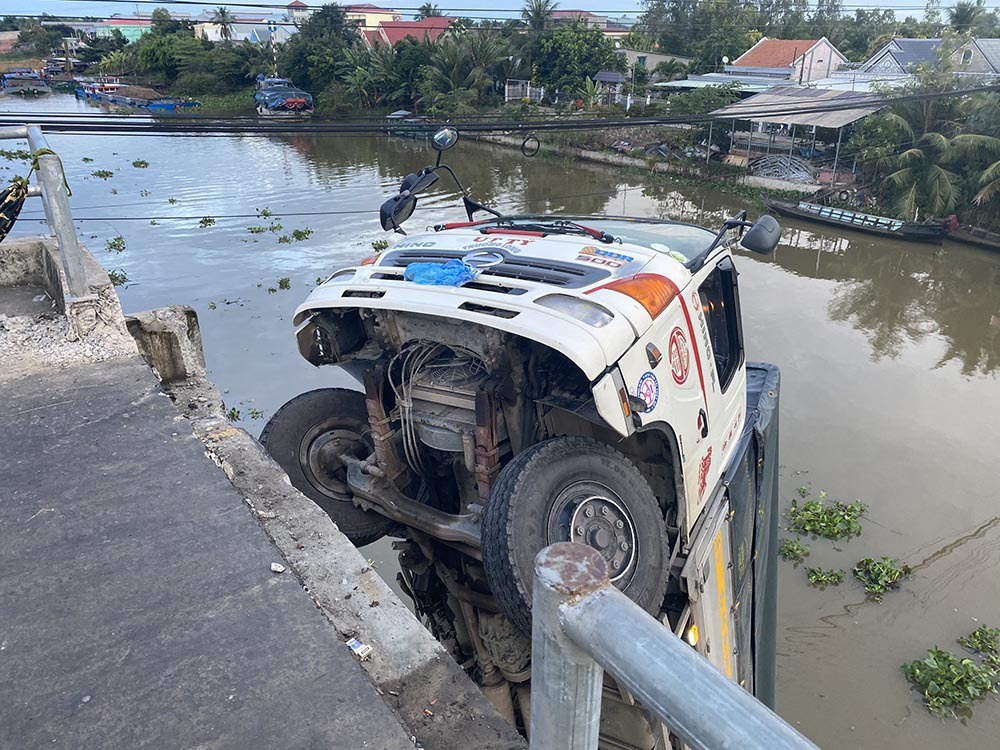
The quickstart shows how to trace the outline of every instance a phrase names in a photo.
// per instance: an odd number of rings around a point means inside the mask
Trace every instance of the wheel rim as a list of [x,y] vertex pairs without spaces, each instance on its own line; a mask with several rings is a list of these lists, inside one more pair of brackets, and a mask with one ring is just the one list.
[[622,500],[609,488],[597,482],[581,481],[569,485],[558,494],[550,512],[547,527],[548,542],[567,541],[583,543],[597,550],[605,560],[611,581],[616,584],[625,579],[633,572],[638,554],[636,533],[632,517]]
[[337,501],[350,502],[352,494],[347,483],[347,465],[341,459],[342,454],[364,460],[372,451],[372,444],[367,435],[366,426],[354,419],[334,418],[318,423],[307,432],[300,443],[298,459],[302,471],[310,485],[323,495]]

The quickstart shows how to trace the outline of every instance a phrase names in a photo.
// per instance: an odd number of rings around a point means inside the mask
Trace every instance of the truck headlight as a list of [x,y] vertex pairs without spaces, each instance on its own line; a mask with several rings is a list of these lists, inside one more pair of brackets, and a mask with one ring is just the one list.
[[606,326],[613,320],[613,314],[601,306],[593,302],[568,295],[552,294],[536,299],[537,304],[572,317],[592,327],[599,328]]

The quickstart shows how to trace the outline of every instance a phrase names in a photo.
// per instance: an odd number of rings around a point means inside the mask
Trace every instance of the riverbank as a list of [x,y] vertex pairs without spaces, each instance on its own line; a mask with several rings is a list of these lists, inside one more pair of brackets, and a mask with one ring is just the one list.
[[616,174],[644,179],[654,185],[668,184],[697,187],[710,184],[716,192],[740,196],[758,209],[765,209],[759,195],[763,190],[774,196],[793,199],[816,192],[818,186],[750,176],[742,170],[715,163],[673,162],[658,158],[640,158],[610,151],[550,142],[545,135],[517,136],[483,134],[476,137],[482,142],[530,153],[535,149],[534,143],[526,143],[526,138],[537,139],[537,151],[532,158],[573,161],[581,160],[595,164],[613,167]]

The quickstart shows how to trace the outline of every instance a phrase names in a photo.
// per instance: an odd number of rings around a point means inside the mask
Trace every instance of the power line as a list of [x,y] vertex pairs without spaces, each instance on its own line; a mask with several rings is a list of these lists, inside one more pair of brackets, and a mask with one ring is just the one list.
[[[91,4],[122,4],[135,7],[144,6],[156,8],[165,5],[182,5],[243,8],[263,8],[287,11],[288,3],[255,3],[225,2],[217,5],[201,0],[130,0],[60,0],[64,2],[77,2]],[[868,3],[843,3],[839,6],[844,9],[903,10],[926,10],[926,5],[903,6],[887,8],[886,6]],[[612,16],[616,14],[625,15],[642,15],[647,11],[640,9],[631,10],[616,8],[607,10],[578,11],[582,14],[603,15]],[[437,11],[442,13],[449,12],[480,12],[483,8],[451,7],[438,7]],[[418,7],[398,7],[389,9],[403,13],[416,13],[422,9]],[[755,5],[746,4],[743,9],[752,9],[758,12],[768,12],[768,9]],[[818,6],[808,5],[808,12],[815,12],[819,10]],[[509,12],[520,18],[521,9],[513,9]],[[1000,6],[982,5],[982,9],[993,10]],[[349,5],[342,5],[344,10]],[[308,9],[311,14],[314,9]]]

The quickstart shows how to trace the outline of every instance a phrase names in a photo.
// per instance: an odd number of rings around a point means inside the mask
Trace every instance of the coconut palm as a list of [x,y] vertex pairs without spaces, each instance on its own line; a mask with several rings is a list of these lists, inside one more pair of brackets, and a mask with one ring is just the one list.
[[558,7],[558,3],[551,0],[526,0],[525,4],[522,10],[521,16],[528,26],[531,31],[537,33],[544,31],[551,18],[552,14]]
[[973,202],[978,206],[988,203],[1000,193],[1000,160],[993,163],[985,169],[980,177],[979,182],[984,187],[973,197]]
[[[935,127],[921,132],[905,118],[895,113],[886,113],[887,121],[896,127],[903,141],[911,145],[903,151],[884,158],[879,162],[879,168],[892,170],[884,178],[890,188],[898,215],[915,220],[920,209],[930,214],[941,216],[951,213],[958,207],[961,196],[960,186],[962,178],[958,171],[971,160],[986,154],[1000,154],[1000,139],[987,135],[967,133],[949,136],[939,131],[947,129],[947,122],[930,123]],[[979,180],[986,185],[974,199],[977,204],[990,199],[1000,188],[1000,162],[987,168]]]
[[234,19],[230,12],[227,8],[220,6],[212,12],[211,22],[219,26],[220,38],[224,41],[230,41],[232,37]]
[[683,76],[688,70],[687,66],[683,63],[675,59],[659,62],[654,69],[654,74],[660,76],[665,80],[670,81]]
[[417,20],[422,20],[427,18],[443,16],[436,4],[428,2],[421,5],[416,12],[414,19]]
[[954,7],[947,10],[950,25],[959,33],[970,33],[979,20],[985,15],[985,8],[981,0],[977,0],[973,2],[969,0],[959,0]]

